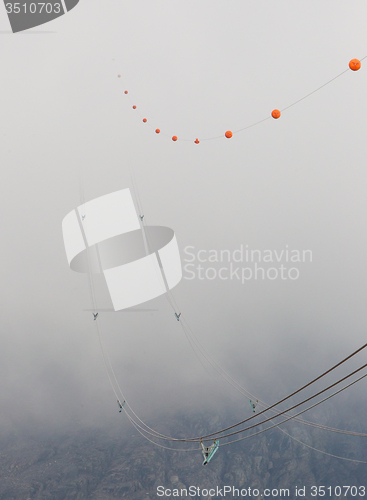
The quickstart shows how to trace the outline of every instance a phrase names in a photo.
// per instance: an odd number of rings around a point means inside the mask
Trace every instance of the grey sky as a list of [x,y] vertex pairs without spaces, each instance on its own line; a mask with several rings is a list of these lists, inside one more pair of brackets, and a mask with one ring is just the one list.
[[[189,244],[198,249],[236,249],[242,244],[255,249],[312,249],[314,262],[300,266],[300,278],[295,281],[259,281],[183,280],[173,291],[183,313],[205,347],[250,389],[269,393],[269,374],[277,374],[286,391],[364,343],[367,323],[365,312],[367,265],[365,170],[366,60],[359,72],[348,72],[313,96],[284,112],[279,120],[271,119],[232,138],[200,142],[172,142],[169,137],[202,139],[234,131],[267,117],[274,108],[282,109],[348,68],[349,59],[367,56],[365,1],[253,2],[169,1],[102,2],[82,0],[72,12],[36,30],[55,32],[39,35],[2,33],[10,29],[4,9],[0,9],[2,75],[0,96],[2,151],[1,211],[2,215],[2,344],[0,366],[3,389],[1,398],[7,421],[12,422],[25,401],[30,417],[56,418],[61,422],[110,417],[116,409],[100,360],[92,316],[83,310],[91,307],[86,276],[71,272],[67,265],[61,233],[61,219],[80,203],[78,180],[80,171],[87,200],[131,185],[128,164],[133,166],[147,223],[174,228],[181,251]],[[217,398],[226,387],[206,376],[163,297],[145,305],[160,310],[152,314],[100,314],[102,329],[121,384],[131,404],[146,415],[172,402],[193,407],[205,396]],[[101,308],[110,306],[102,280],[95,279]],[[138,109],[133,111],[124,89]],[[154,133],[158,126],[168,137]]]

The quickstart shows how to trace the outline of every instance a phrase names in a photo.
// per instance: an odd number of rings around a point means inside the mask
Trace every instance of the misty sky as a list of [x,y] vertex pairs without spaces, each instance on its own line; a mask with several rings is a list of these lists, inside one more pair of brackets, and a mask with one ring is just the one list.
[[[298,2],[276,1],[112,1],[82,0],[70,13],[31,31],[12,35],[4,8],[0,8],[2,177],[0,202],[2,217],[1,311],[0,404],[4,424],[20,425],[26,418],[68,424],[113,418],[118,410],[102,366],[92,314],[87,277],[68,269],[60,226],[64,215],[81,203],[78,181],[81,176],[86,201],[132,185],[128,165],[133,168],[147,223],[174,228],[183,260],[185,247],[233,251],[241,245],[260,250],[311,249],[313,260],[299,265],[300,277],[296,280],[183,280],[172,292],[196,335],[214,357],[247,388],[261,397],[283,396],[366,342],[366,213],[366,59],[358,72],[349,71],[314,95],[285,111],[279,120],[270,119],[229,139],[202,140],[246,127],[269,116],[272,109],[286,107],[348,68],[349,59],[367,56],[366,2],[333,0]],[[194,408],[207,400],[237,402],[239,397],[217,378],[208,376],[194,355],[163,296],[142,306],[158,311],[143,313],[102,313],[98,319],[120,383],[131,405],[148,418],[171,406]],[[94,279],[101,308],[111,307],[103,280]],[[191,141],[171,141],[173,134]],[[365,363],[363,353],[354,366]]]

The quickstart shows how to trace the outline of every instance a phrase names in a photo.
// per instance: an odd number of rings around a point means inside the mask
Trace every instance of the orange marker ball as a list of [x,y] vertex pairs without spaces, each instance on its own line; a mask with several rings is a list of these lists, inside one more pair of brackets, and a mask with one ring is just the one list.
[[126,94],[128,94],[128,91],[126,90],[123,92]]
[[121,75],[119,73],[118,78],[121,78]]
[[146,123],[147,121],[146,117],[145,119],[144,117],[143,122]]
[[136,105],[133,105],[132,108],[135,109],[136,109]]
[[278,119],[281,115],[281,112],[279,110],[275,109],[274,109],[271,114],[271,115],[274,119]]
[[177,139],[177,136],[173,136],[172,139],[173,141],[177,141],[178,137]]
[[228,138],[232,138],[233,135],[231,131],[226,131],[225,133],[225,137]]
[[155,131],[158,135],[160,133],[160,129],[157,128]]
[[354,71],[356,71],[360,69],[361,67],[361,62],[357,59],[352,59],[349,63],[349,68]]
[[194,142],[197,144],[201,143],[200,142],[197,137],[196,140]]

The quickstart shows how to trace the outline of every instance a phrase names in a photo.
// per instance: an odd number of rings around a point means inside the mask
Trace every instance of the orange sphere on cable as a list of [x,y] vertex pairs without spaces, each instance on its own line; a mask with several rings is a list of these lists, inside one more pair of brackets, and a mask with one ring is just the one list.
[[172,139],[173,141],[177,141],[178,137],[177,139],[177,136],[173,136]]
[[132,108],[135,109],[136,109],[136,105],[133,105]]
[[361,62],[357,59],[352,59],[349,63],[349,68],[354,71],[356,71],[360,69],[361,67]]
[[145,119],[144,117],[143,122],[146,123],[147,121],[146,117]]
[[126,90],[123,92],[126,94],[128,94],[128,91]]
[[271,115],[274,119],[278,119],[281,115],[281,112],[279,110],[275,109],[274,109],[271,114]]
[[118,78],[121,78],[121,75],[119,73]]
[[160,129],[157,128],[155,131],[158,135],[160,133]]
[[200,142],[197,137],[196,140],[194,142],[197,144],[201,143]]
[[231,131],[226,131],[225,133],[225,137],[228,138],[232,138],[233,134]]

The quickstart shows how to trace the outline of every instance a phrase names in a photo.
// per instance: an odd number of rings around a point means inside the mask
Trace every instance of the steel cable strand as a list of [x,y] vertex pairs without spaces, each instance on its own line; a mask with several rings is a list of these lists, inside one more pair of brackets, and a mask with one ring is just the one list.
[[96,322],[97,331],[102,354],[105,365],[105,368],[112,388],[116,398],[119,402],[119,396],[116,392],[110,376],[107,364],[106,359],[107,358],[110,369],[120,394],[120,395],[125,402],[128,407],[137,420],[148,429],[153,432],[155,437],[162,439],[171,439],[170,437],[162,434],[148,426],[145,422],[143,422],[130,405],[124,395],[117,378],[113,367],[112,362],[107,349],[104,348],[101,336],[99,324]]
[[[172,441],[189,442],[199,442],[203,440],[222,439],[241,433],[273,420],[274,416],[248,427],[226,435],[217,435],[224,431],[220,431],[195,438],[188,438],[184,439],[176,438],[168,438]],[[366,367],[367,363],[366,364],[319,392],[288,409],[278,414],[277,417],[282,415],[289,411],[294,409],[302,405],[327,391],[360,371]],[[275,427],[292,419],[315,407],[339,393],[367,376],[366,374],[350,384],[311,406],[301,411],[295,415],[291,415],[286,419],[279,423],[273,424],[275,425],[266,429],[269,429]],[[251,419],[261,414],[258,414],[244,421],[244,422]],[[257,433],[250,435],[253,436],[259,434]]]
[[[190,338],[190,333],[183,327],[183,322],[185,322],[188,329],[191,333],[193,341],[203,356],[221,377],[227,382],[238,392],[247,397],[257,398],[244,388],[227,373],[205,349],[195,336],[192,330],[186,320],[182,317],[180,323],[185,335],[191,346],[193,348]],[[333,432],[341,433],[349,435],[362,436],[366,435],[363,433],[358,433],[351,431],[346,431],[325,426],[321,426],[316,423],[311,422],[301,419],[296,419],[296,421],[305,425],[309,425],[321,429]],[[165,295],[169,304],[175,313],[181,311],[177,304],[171,291],[168,289]],[[134,185],[134,190],[138,205],[141,205],[138,200],[138,190],[133,178],[133,174],[131,171],[131,175]],[[215,367],[210,361],[210,359],[213,361],[226,376],[226,377],[219,371]],[[196,355],[206,372],[208,373],[208,371],[195,351],[194,351]],[[229,380],[230,380],[239,387],[234,386]],[[275,410],[271,409],[269,410],[275,413]],[[206,357],[204,353],[206,353],[208,357]]]
[[[261,402],[259,405],[266,409],[270,409],[273,413],[278,412],[280,410],[274,409],[259,399],[244,388],[226,372],[208,352],[200,342],[195,336],[186,319],[183,316],[182,321],[182,325],[185,321],[187,327],[191,333],[194,341],[202,348],[202,350],[198,347],[202,354],[213,367],[217,373],[229,383],[233,388],[246,397],[255,399]],[[297,419],[296,421],[305,425],[318,426],[324,430],[352,435],[361,436],[367,436],[367,434],[361,433],[356,433],[352,431],[345,431],[340,429],[336,429],[328,426],[319,426],[319,424],[315,423],[302,419]],[[220,373],[205,355],[203,351],[224,374]],[[238,386],[238,387],[229,382],[226,377]]]
[[[150,430],[154,432],[157,437],[171,438],[169,436],[165,436],[152,429],[140,419],[129,404],[124,395],[117,378],[107,349],[103,345],[101,330],[98,321],[96,320],[95,325],[102,356],[103,364],[112,390],[117,400],[119,401],[119,395],[116,390],[110,374],[110,371],[122,398],[126,403],[133,415],[144,425]],[[89,247],[88,244],[86,249],[87,253],[87,259],[89,284],[92,306],[96,313],[98,310],[93,280],[90,270],[90,264]],[[84,192],[80,178],[79,177],[80,184],[79,182],[81,200],[81,204],[84,205]],[[84,233],[86,234],[88,228],[83,226]]]
[[[185,319],[183,317],[180,321],[183,331],[189,342],[191,347],[193,348],[192,344],[190,340],[190,335],[184,327],[182,322],[186,322],[186,326],[192,334],[192,340],[197,346],[199,350],[204,357],[220,376],[236,390],[246,397],[251,397],[256,399],[257,398],[247,391],[227,373],[205,349],[195,336],[192,330]],[[302,419],[297,419],[298,422],[325,430],[352,435],[364,436],[364,433],[356,433],[352,431],[344,431],[339,429],[335,429],[327,426],[320,426],[316,423],[308,422]],[[168,302],[174,312],[179,312],[180,309],[174,299],[172,292],[168,290],[166,294],[165,294]],[[226,376],[216,369],[214,365],[209,361],[212,360]],[[206,371],[208,374],[208,372],[195,351],[194,351],[200,362]],[[137,185],[135,187],[135,194],[138,195]],[[228,379],[235,383],[238,387],[234,386]],[[210,359],[207,358],[203,352],[205,352]]]
[[[96,327],[98,339],[101,351],[103,363],[110,385],[117,400],[119,401],[119,395],[118,395],[111,377],[110,370],[113,378],[122,398],[126,403],[131,412],[140,423],[150,430],[146,432],[158,439],[170,440],[171,441],[176,441],[176,439],[158,432],[150,427],[144,422],[139,417],[134,411],[126,399],[120,386],[117,378],[107,349],[103,345],[101,331],[99,323],[96,321],[95,327]],[[97,312],[98,310],[93,280],[90,270],[90,265],[89,246],[87,245],[87,251],[88,279],[92,305],[94,311]],[[80,178],[79,181],[80,195],[81,201],[81,205],[85,205],[84,192]],[[138,194],[135,185],[133,174],[130,171],[139,210],[141,210],[141,204],[138,200]],[[190,338],[186,335],[191,347],[196,355],[197,354],[191,343]],[[87,232],[87,224],[84,224],[83,228],[85,235]],[[174,307],[167,296],[167,298],[172,308],[174,309]],[[203,367],[207,371],[205,367],[198,356],[197,356]],[[178,438],[177,441],[181,441]],[[128,415],[130,419],[132,418]]]
[[167,449],[172,451],[187,452],[201,451],[201,448],[189,449],[176,449],[164,446],[160,444],[153,441],[142,433],[128,415],[127,416],[132,424],[139,433],[146,439],[153,444],[162,448]]
[[[313,427],[330,432],[338,433],[342,434],[355,436],[362,437],[367,437],[367,433],[361,433],[354,431],[349,431],[341,429],[335,428],[321,424],[320,424],[296,417],[294,421],[301,424]],[[269,410],[273,413],[279,413],[280,410],[274,409]],[[258,405],[266,409],[267,407],[266,405],[260,404],[260,399]],[[288,412],[283,415],[288,416]]]
[[[140,214],[143,214],[142,207],[134,176],[134,172],[131,165],[129,165],[131,179],[132,181],[133,189],[136,201]],[[145,218],[141,221],[142,229],[151,251],[157,252],[153,244],[149,235],[149,231],[146,231],[146,223]],[[194,353],[197,358],[202,365],[205,371],[210,375],[206,368],[198,356],[195,350],[189,337],[185,334],[190,346]],[[144,425],[153,432],[157,432],[152,429],[146,424],[135,414],[136,418]],[[162,435],[163,434],[157,433],[163,438],[171,439],[170,437]],[[174,307],[168,298],[169,303],[175,312]],[[167,298],[167,289],[165,295]],[[132,411],[130,405],[129,407]]]
[[[140,198],[139,192],[137,188],[137,184],[135,179],[134,170],[132,164],[131,152],[129,149],[129,156],[128,160],[129,164],[129,171],[136,202],[140,216],[144,215],[142,204]],[[130,410],[137,420],[148,429],[154,433],[157,437],[164,439],[171,439],[170,437],[160,433],[149,427],[146,423],[142,421],[129,404],[126,400],[120,387],[114,372],[110,358],[109,359],[110,365],[117,385],[120,391],[122,397],[125,401]],[[145,233],[146,239],[149,240],[149,236],[148,232],[144,231],[145,225],[145,219],[140,220],[143,232]],[[151,248],[153,248],[152,242],[150,241]],[[191,346],[195,354],[195,351],[190,343]],[[146,247],[146,251],[148,254],[148,250]]]
[[[226,372],[215,360],[205,349],[202,345],[196,338],[193,333],[186,321],[186,324],[192,334],[194,338],[204,351],[209,357],[230,380],[236,384],[238,388],[233,385],[225,376],[218,371],[212,363],[210,363],[217,372],[235,389],[246,397],[256,399],[256,397],[247,391]],[[345,431],[340,429],[336,429],[328,426],[321,426],[317,423],[309,422],[306,420],[301,419],[297,419],[298,422],[307,425],[316,426],[325,430],[352,435],[367,437],[367,434],[362,433],[358,433],[351,431]],[[281,410],[275,409],[275,405],[269,406],[262,402],[261,402],[260,406],[264,407],[266,411],[270,409],[270,411],[278,413]],[[360,349],[360,350],[367,346],[367,344]],[[185,321],[185,318],[183,318],[182,323]],[[354,353],[351,356],[357,353],[359,350]],[[339,365],[335,365],[333,369]],[[284,401],[283,399],[279,404]],[[256,414],[259,415],[260,413]],[[255,416],[252,417],[255,418]]]
[[[271,418],[266,419],[258,423],[235,432],[227,434],[223,436],[219,436],[218,434],[221,434],[226,431],[234,428],[252,419],[256,416],[258,416],[267,411],[266,409],[258,414],[247,419],[235,425],[229,427],[220,431],[203,436],[192,439],[194,441],[199,441],[202,439],[214,436],[221,439],[240,433],[268,422]],[[362,366],[317,393],[294,405],[290,408],[279,413],[276,418],[302,405],[320,395],[362,370],[367,367],[367,363]],[[288,420],[292,419],[300,414],[296,414],[295,416],[290,416]]]
[[[353,431],[348,431],[327,426],[322,425],[302,419],[292,417],[296,422],[301,423],[305,425],[311,426],[319,429],[342,434],[355,436],[362,437],[367,437],[367,433],[360,433]],[[273,408],[269,410],[268,404],[261,404],[260,399],[258,405],[263,407],[266,411],[268,410],[273,413],[280,414],[280,410]],[[246,397],[248,397],[248,395],[241,391],[232,384],[221,374],[220,374],[231,386]],[[254,398],[256,397],[249,393],[250,397]],[[219,371],[212,365],[215,370],[219,373]],[[284,415],[288,416],[288,410]],[[182,323],[181,327],[185,330]],[[254,418],[261,413],[258,413]]]
[[[350,69],[346,69],[337,75],[304,96],[285,107],[280,110],[282,112],[296,105],[322,89],[334,81],[339,78],[344,74],[350,71]],[[271,118],[269,116],[259,120],[240,129],[234,131],[233,134],[241,132],[258,125]],[[200,141],[208,141],[223,138],[223,134],[215,136],[200,139]],[[192,142],[194,139],[181,138],[180,141],[188,142]],[[359,60],[361,61],[367,58],[367,54]],[[128,99],[133,106],[129,93],[128,95]],[[161,134],[167,137],[170,137],[169,134],[163,133]],[[138,110],[139,117],[143,118],[143,117]],[[147,123],[150,125],[150,122]]]
[[[367,377],[367,373],[334,393],[305,409],[294,415],[297,416],[304,413],[326,401],[355,384],[366,377]],[[220,446],[226,446],[255,436],[267,431],[280,425],[290,420],[295,417],[290,417],[279,423],[250,435],[251,436],[246,436],[242,438],[222,444]]]
[[[362,437],[367,437],[367,434],[353,432],[351,431],[345,431],[338,429],[331,428],[326,426],[321,426],[317,424],[311,423],[313,422],[302,421],[302,423],[306,423],[308,425],[318,428],[322,430],[327,430],[344,434],[352,435]],[[163,439],[171,441],[186,441],[185,439],[175,438],[158,433],[153,429],[152,429],[143,422],[141,421],[143,425],[144,425],[156,434],[153,434],[147,431],[146,432],[158,438],[156,439]],[[267,421],[273,422],[271,418],[267,420],[259,423],[254,426],[250,427],[250,428],[258,426]],[[298,417],[290,415],[288,420],[293,418],[296,422],[302,420],[296,418]],[[287,416],[287,410],[281,413]],[[140,420],[138,416],[134,413],[135,416]],[[330,388],[328,388],[321,392],[324,392]],[[315,447],[315,451],[319,451]],[[244,431],[238,431],[239,433]],[[320,394],[317,394],[315,397]],[[294,437],[290,436],[292,438]],[[304,403],[299,403],[302,404]],[[224,437],[226,436],[221,436]],[[343,457],[338,457],[341,458]]]
[[[161,437],[148,431],[143,427],[136,422],[127,412],[124,407],[124,411],[128,419],[132,422],[138,431],[138,428],[144,433],[148,434],[157,439],[163,439],[161,440],[165,439]],[[174,439],[167,439],[171,441],[177,441]],[[185,451],[195,451],[193,450],[182,450]],[[153,442],[155,443],[153,444],[159,444],[157,443]],[[179,449],[175,451],[180,451]],[[145,434],[144,437],[146,437]],[[194,450],[197,451],[197,449]],[[166,448],[169,449],[171,448]]]
[[[227,380],[225,376],[213,367],[220,375],[225,380],[235,389],[240,393],[249,399],[252,398],[258,401],[259,406],[263,407],[266,411],[270,408],[267,404],[259,399],[244,388],[227,373],[216,361],[206,350],[199,341],[194,335],[186,320],[186,324],[193,336],[193,337],[202,348],[209,357],[230,380],[235,383],[238,387],[236,387]],[[367,433],[360,433],[352,431],[348,431],[318,424],[313,422],[308,421],[304,419],[300,419],[296,418],[295,421],[302,424],[312,426],[324,430],[348,435],[352,435],[362,437],[367,437]],[[280,409],[272,408],[269,410],[274,413],[279,413]],[[203,354],[204,358],[206,356]],[[207,361],[211,364],[209,360]],[[182,320],[185,321],[185,318]]]
[[[120,386],[118,381],[108,352],[103,345],[103,342],[101,336],[101,331],[99,323],[96,321],[95,325],[102,356],[103,364],[112,390],[117,400],[119,400],[119,396],[116,391],[110,373],[111,372],[122,398],[126,403],[131,412],[140,423],[146,427],[150,431],[144,431],[158,439],[162,439],[172,441],[176,441],[176,439],[169,436],[159,433],[150,427],[145,422],[144,423],[134,411],[126,399]],[[87,247],[88,277],[92,306],[96,313],[98,310],[93,280],[90,271],[90,266],[89,247]],[[140,425],[136,423],[128,413],[124,410],[130,421],[134,422],[135,426],[138,426],[143,429]],[[195,354],[197,355],[188,336],[186,336]],[[84,206],[84,196],[81,195],[81,202]],[[171,307],[174,307],[167,297]],[[186,335],[184,327],[181,325],[183,328]],[[182,440],[177,439],[178,441]]]
[[[85,239],[86,243],[87,267],[87,271],[90,294],[91,298],[92,306],[94,313],[98,312],[93,280],[91,269],[89,247],[87,243],[87,237],[88,219],[86,216],[86,223],[83,225],[81,225],[81,229],[84,234]],[[95,320],[95,326],[97,331],[97,335],[101,351],[103,363],[110,385],[115,396],[118,400],[118,396],[111,378],[107,365],[105,352],[104,350],[99,327],[99,324]],[[85,205],[84,191],[81,176],[81,172],[79,172],[79,186],[81,206]],[[79,215],[77,211],[78,219]]]
[[331,457],[339,459],[358,463],[362,463],[367,464],[367,462],[358,460],[335,455],[316,448],[304,442],[293,436],[287,432],[279,426],[277,426],[277,429],[288,436],[289,437],[302,445],[307,447],[316,452],[324,454]]
[[[267,409],[272,408],[268,405],[259,399],[244,388],[226,372],[208,352],[195,336],[186,319],[183,316],[180,322],[186,336],[190,335],[183,326],[185,322],[187,328],[191,333],[193,342],[197,345],[199,350],[203,356],[221,377],[226,381],[238,392],[248,398],[252,398],[263,403],[261,406]],[[358,433],[351,431],[345,431],[340,429],[336,429],[328,426],[319,426],[319,424],[302,419],[296,419],[296,421],[305,425],[317,426],[318,428],[329,431],[365,437],[367,434],[363,433]],[[180,309],[175,301],[176,309],[172,304],[167,297],[169,303],[174,311],[180,311]],[[225,376],[219,371],[215,367],[210,361],[211,360],[225,375]],[[170,294],[173,300],[175,299],[171,291],[166,294],[166,295]],[[271,409],[272,413],[279,412],[277,409],[273,410]],[[232,381],[236,386],[229,382]],[[364,345],[361,349],[365,347]]]
[[[239,386],[237,387],[234,385],[221,373],[215,367],[200,349],[200,346],[198,348],[202,354],[221,377],[232,386],[235,390],[243,395],[247,398],[252,398],[262,402],[258,403],[258,404],[267,410],[269,405],[266,404],[247,391],[227,373],[205,349],[196,338],[194,335],[193,339],[194,344],[196,339],[198,345],[201,346],[208,355],[219,368],[221,370],[236,384]],[[316,423],[307,421],[307,420],[295,418],[296,422],[311,426],[324,430],[343,434],[363,437],[367,437],[367,434],[363,433],[359,433],[352,431],[348,431],[337,429],[327,426],[323,426]],[[182,320],[181,325],[182,329],[190,342],[189,335],[190,335],[185,329],[184,325]],[[280,410],[275,409],[269,409],[273,413],[279,413]],[[186,321],[187,327],[188,325]],[[190,330],[192,332],[191,327]]]

